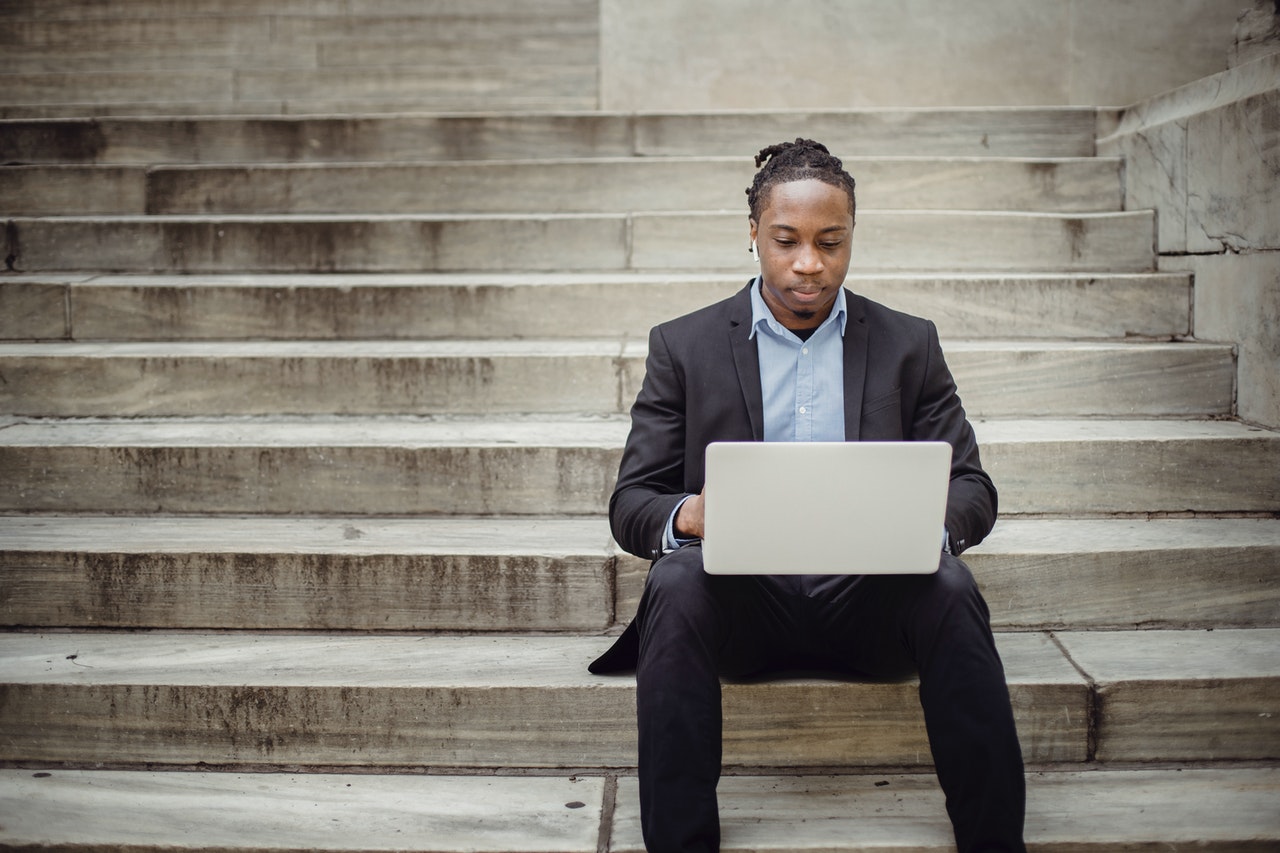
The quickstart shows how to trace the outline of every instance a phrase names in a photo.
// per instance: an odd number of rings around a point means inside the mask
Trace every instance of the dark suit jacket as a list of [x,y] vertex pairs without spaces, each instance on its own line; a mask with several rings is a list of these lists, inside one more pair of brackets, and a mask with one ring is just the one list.
[[[650,334],[645,380],[632,409],[632,424],[609,509],[613,537],[627,552],[652,560],[661,556],[668,517],[684,495],[700,493],[704,484],[704,451],[709,442],[763,440],[763,405],[757,344],[751,338],[750,285],[728,299],[655,327]],[[995,487],[980,465],[978,448],[942,354],[934,323],[889,309],[846,290],[848,312],[844,342],[844,394],[846,440],[945,440],[954,447],[945,522],[955,554],[982,540],[995,523],[997,500]],[[592,666],[592,671],[603,672],[634,667],[636,643],[634,623],[614,647]]]

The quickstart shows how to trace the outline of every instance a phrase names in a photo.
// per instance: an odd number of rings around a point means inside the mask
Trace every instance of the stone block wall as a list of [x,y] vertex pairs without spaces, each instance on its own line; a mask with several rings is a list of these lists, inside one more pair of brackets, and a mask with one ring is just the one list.
[[1245,420],[1280,428],[1280,52],[1260,52],[1255,60],[1136,105],[1121,114],[1115,132],[1099,140],[1099,153],[1126,157],[1126,207],[1156,209],[1161,270],[1193,272],[1195,276],[1192,326],[1196,339],[1234,342],[1238,347],[1237,413]]
[[1053,105],[1124,106],[1225,69],[1236,21],[1252,0],[852,0],[645,0],[601,0],[601,107],[607,110],[631,111],[932,106]]

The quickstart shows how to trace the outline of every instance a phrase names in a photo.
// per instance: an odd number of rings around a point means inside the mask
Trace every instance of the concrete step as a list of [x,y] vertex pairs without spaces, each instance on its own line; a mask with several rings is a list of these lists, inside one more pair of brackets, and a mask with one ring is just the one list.
[[[1037,853],[1134,850],[1236,851],[1269,849],[1280,835],[1280,820],[1272,806],[1280,780],[1280,772],[1274,768],[1093,771],[1029,773],[1025,841]],[[719,787],[723,850],[798,853],[817,849],[855,853],[891,850],[901,853],[948,853],[956,848],[941,791],[931,777],[887,775],[858,777],[727,777]],[[643,853],[639,825],[638,785],[632,777],[619,779],[610,850],[619,853]]]
[[[570,338],[597,337],[644,338],[650,326],[721,299],[742,288],[751,272],[733,274],[639,273],[343,275],[194,275],[190,276],[12,275],[0,277],[0,338],[101,340],[262,339],[403,339],[549,337]],[[854,291],[904,311],[934,319],[943,338],[1169,338],[1190,336],[1191,284],[1186,273],[962,275],[869,275],[851,274],[845,283]]]
[[[378,0],[360,3],[355,9],[349,0],[274,0],[269,11],[269,16],[352,18],[397,18],[426,15],[469,15],[475,17],[513,16],[513,8],[526,15],[534,11],[543,15],[596,15],[596,0],[540,0],[535,4],[513,4],[511,0]],[[263,9],[259,0],[184,0],[177,8],[171,0],[114,0],[108,7],[95,0],[5,0],[5,9],[13,18],[36,21],[67,21],[124,18],[236,16],[263,16]]]
[[[166,118],[175,116],[238,117],[254,120],[276,116],[370,116],[413,113],[427,108],[423,98],[416,96],[375,99],[367,97],[297,101],[270,99],[244,101],[206,100],[105,101],[7,104],[0,103],[0,120],[17,119],[95,119],[101,117],[147,117]],[[535,113],[595,110],[595,96],[568,99],[563,96],[535,94],[527,97],[510,95],[499,98],[464,97],[439,100],[430,108],[434,111],[460,112],[479,108],[520,113]]]
[[[230,41],[101,43],[96,41],[58,45],[55,51],[46,45],[8,45],[0,58],[0,74],[117,74],[123,72],[148,73],[157,79],[170,70],[200,70],[225,73],[235,70],[402,67],[414,74],[426,60],[437,66],[512,67],[523,65],[597,66],[599,59],[599,38],[593,27],[582,26],[578,33],[562,27],[553,32],[546,25],[513,32],[474,32],[462,38],[443,32],[447,28],[425,31],[419,26],[414,39],[391,39],[386,35],[355,38]],[[146,98],[152,93],[132,92],[135,97]]]
[[[400,515],[527,515],[604,513],[629,425],[624,415],[594,417],[433,417],[24,420],[10,417],[0,431],[0,512],[223,513]],[[1280,433],[1225,420],[1026,419],[975,422],[984,464],[998,485],[1004,514],[1226,512],[1273,513],[1280,511]]]
[[[0,804],[11,817],[0,830],[0,843],[10,847],[163,850],[189,846],[192,836],[229,853],[264,853],[278,848],[277,838],[313,850],[399,850],[410,847],[443,851],[490,851],[590,853],[601,849],[642,853],[635,777],[576,774],[570,777],[219,773],[13,769],[0,771]],[[1272,806],[1280,791],[1280,770],[1266,767],[1218,769],[1188,768],[1088,771],[1046,771],[1029,773],[1026,839],[1030,848],[1043,853],[1153,849],[1221,852],[1262,849],[1280,842],[1280,820]],[[795,853],[816,849],[854,853],[893,850],[905,853],[947,853],[955,848],[940,789],[931,775],[887,773],[832,776],[726,776],[719,785],[723,849]]]
[[[647,344],[614,340],[544,340],[478,341],[21,343],[0,345],[0,411],[23,416],[78,417],[122,415],[191,416],[299,414],[381,414],[628,413],[643,380]],[[945,341],[944,350],[971,417],[1182,416],[1230,415],[1233,406],[1235,365],[1232,346],[1216,344],[1026,341]]]
[[260,41],[183,43],[182,42],[134,43],[126,47],[91,43],[59,46],[56,51],[44,45],[9,45],[0,57],[0,73],[80,73],[159,72],[194,68],[223,70],[241,67],[294,68],[316,68],[318,46],[313,44],[278,45],[269,50]]
[[[6,223],[5,253],[14,271],[247,272],[546,271],[618,270],[733,270],[752,275],[745,213],[486,215],[396,215],[130,216],[10,218]],[[1090,214],[1055,214],[969,211],[868,211],[860,213],[854,247],[859,271],[1144,272],[1154,270],[1153,211]]]
[[[585,665],[611,642],[608,637],[246,635],[242,634],[100,633],[0,634],[5,703],[0,718],[0,739],[7,761],[190,765],[490,767],[570,768],[635,766],[634,676],[590,676]],[[1015,633],[997,635],[1026,760],[1030,766],[1092,760],[1117,760],[1157,752],[1160,760],[1280,759],[1280,725],[1273,715],[1280,688],[1279,629],[1182,632]],[[804,675],[725,684],[725,766],[761,768],[928,767],[929,751],[914,680],[869,683]]]
[[[6,594],[0,602],[0,626],[21,627],[407,631],[597,631],[632,618],[643,586],[649,562],[619,552],[603,518],[457,518],[97,516],[0,516],[0,568],[6,579]],[[985,542],[964,554],[992,608],[996,628],[1042,629],[1280,627],[1280,519],[1013,519],[1003,519]]]
[[1096,122],[1093,108],[860,110],[693,114],[558,113],[520,114],[472,112],[450,115],[423,114],[420,105],[413,115],[363,115],[358,107],[349,115],[237,118],[188,113],[200,117],[16,119],[0,123],[0,163],[74,163],[85,164],[386,162],[636,156],[728,156],[748,163],[763,145],[794,137],[799,126],[843,157],[923,156],[1068,158],[1093,156]]
[[529,34],[567,39],[578,34],[596,35],[599,28],[598,5],[582,0],[541,2],[531,4],[493,3],[464,4],[459,2],[421,4],[416,8],[404,4],[367,15],[361,10],[331,8],[316,13],[297,5],[288,10],[272,8],[266,13],[248,3],[238,7],[176,8],[171,4],[149,9],[144,5],[113,9],[111,13],[70,14],[70,8],[54,14],[14,12],[0,21],[0,35],[6,43],[57,48],[87,44],[128,46],[158,42],[263,42],[268,48],[275,43],[331,41],[394,40],[420,42],[425,52],[435,44],[468,40],[479,36],[479,47],[502,35],[518,39]]
[[[741,189],[751,184],[755,169],[746,158],[599,158],[573,161],[474,161],[431,164],[322,164],[261,166],[13,166],[0,170],[0,194],[7,214],[30,216],[102,214],[309,213],[556,213],[728,209],[741,202]],[[1119,159],[849,158],[844,163],[865,189],[859,193],[859,209],[961,209],[1096,212],[1122,208]]]
[[598,67],[594,65],[424,65],[383,68],[250,68],[93,72],[45,72],[0,74],[5,103],[16,106],[30,104],[165,103],[207,100],[239,107],[244,112],[256,111],[260,103],[284,102],[295,112],[314,111],[317,102],[323,111],[344,101],[387,102],[397,107],[415,104],[419,110],[518,109],[535,105],[550,109],[592,109],[598,106]]

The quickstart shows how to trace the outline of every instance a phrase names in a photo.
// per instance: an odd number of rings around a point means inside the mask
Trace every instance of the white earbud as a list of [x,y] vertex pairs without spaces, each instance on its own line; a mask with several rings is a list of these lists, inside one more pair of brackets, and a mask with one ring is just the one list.
[[757,245],[757,240],[752,240],[750,251],[752,255],[755,262],[759,263],[759,257]]

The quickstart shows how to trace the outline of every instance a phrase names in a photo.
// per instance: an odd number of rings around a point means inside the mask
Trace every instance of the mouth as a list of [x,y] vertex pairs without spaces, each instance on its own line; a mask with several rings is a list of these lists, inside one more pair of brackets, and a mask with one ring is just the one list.
[[824,289],[820,287],[806,287],[802,288],[792,288],[791,292],[796,299],[803,302],[810,302],[815,301],[823,295]]

